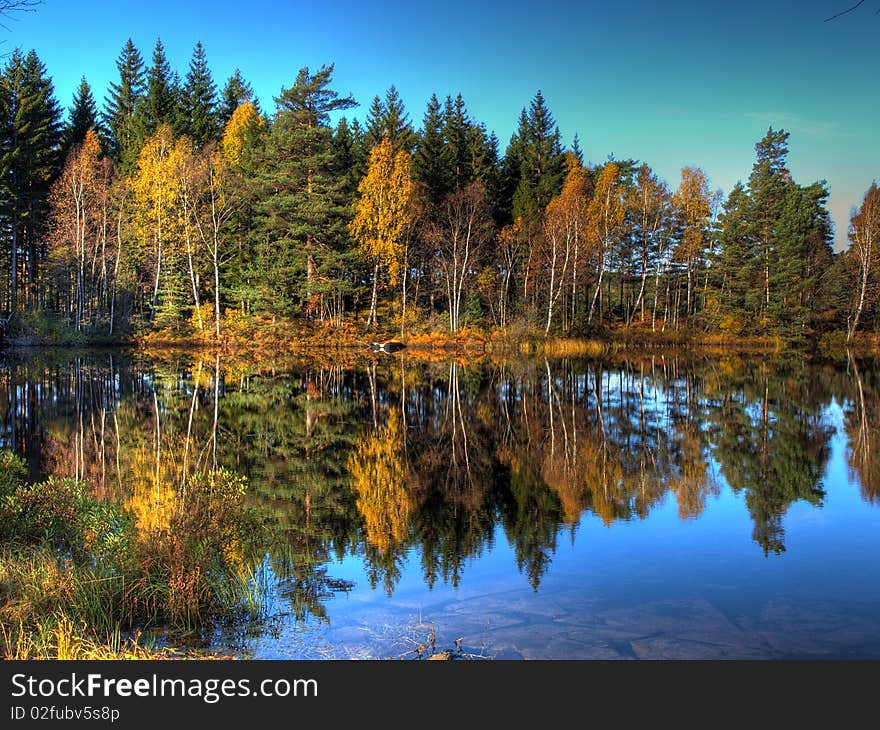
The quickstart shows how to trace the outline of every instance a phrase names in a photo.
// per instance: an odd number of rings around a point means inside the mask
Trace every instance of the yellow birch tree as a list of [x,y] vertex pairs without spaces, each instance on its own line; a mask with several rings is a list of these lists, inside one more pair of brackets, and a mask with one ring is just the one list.
[[372,297],[368,324],[377,325],[377,290],[380,264],[386,267],[391,285],[396,284],[403,264],[403,243],[413,215],[414,186],[410,175],[411,157],[406,151],[395,152],[390,140],[386,138],[370,152],[368,171],[358,186],[359,197],[354,204],[355,215],[349,226],[350,233],[359,246],[364,256],[374,264]]
[[244,102],[236,109],[225,128],[222,140],[222,150],[229,164],[235,168],[241,167],[247,160],[248,150],[253,148],[257,141],[266,131],[265,120],[261,117],[252,103]]
[[561,193],[552,199],[547,206],[544,225],[549,269],[549,283],[547,313],[545,334],[549,333],[554,313],[554,305],[561,295],[566,282],[566,274],[570,264],[575,270],[572,278],[573,296],[576,292],[576,268],[583,239],[587,230],[587,212],[590,200],[590,179],[588,173],[573,154],[568,157],[569,171]]

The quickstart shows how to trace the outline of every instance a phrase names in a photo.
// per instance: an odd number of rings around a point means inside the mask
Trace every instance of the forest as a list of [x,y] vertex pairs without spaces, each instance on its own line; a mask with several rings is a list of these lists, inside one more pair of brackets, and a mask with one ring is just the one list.
[[724,197],[699,166],[682,166],[679,181],[665,181],[645,162],[627,158],[591,163],[576,136],[568,148],[540,91],[529,101],[507,146],[470,113],[462,96],[431,96],[419,123],[412,120],[393,84],[366,106],[362,121],[352,114],[357,100],[333,90],[333,65],[302,69],[266,110],[238,70],[221,87],[214,81],[202,43],[197,43],[184,76],[172,69],[160,40],[148,63],[129,39],[116,60],[117,74],[100,109],[84,77],[65,116],[46,68],[35,51],[10,53],[0,77],[0,262],[0,319],[6,334],[45,341],[126,341],[152,331],[212,342],[237,331],[294,325],[288,332],[343,330],[357,337],[367,333],[493,332],[602,339],[627,331],[638,337],[728,341],[754,338],[799,345],[823,340],[876,342],[880,320],[880,192],[874,182],[851,217],[848,249],[834,253],[825,181],[795,182],[787,166],[789,132],[771,127],[756,145],[750,173]]

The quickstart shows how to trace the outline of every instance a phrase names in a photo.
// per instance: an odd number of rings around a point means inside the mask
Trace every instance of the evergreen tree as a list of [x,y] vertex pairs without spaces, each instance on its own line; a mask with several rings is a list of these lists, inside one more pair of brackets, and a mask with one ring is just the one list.
[[782,130],[774,131],[771,126],[763,139],[755,145],[756,158],[748,184],[750,200],[750,219],[751,233],[758,248],[756,254],[761,258],[761,314],[766,318],[771,299],[771,281],[775,261],[776,229],[788,187],[791,182],[791,176],[786,166],[788,132]]
[[369,154],[366,141],[366,134],[358,119],[354,118],[351,123],[350,128],[352,143],[352,164],[351,175],[356,182],[360,181],[366,173]]
[[580,166],[584,167],[584,157],[582,149],[580,145],[579,139],[579,135],[575,133],[573,140],[571,152],[574,156]]
[[504,220],[510,222],[517,216],[522,214],[522,210],[518,209],[514,212],[514,197],[520,182],[524,149],[528,135],[528,117],[525,107],[521,111],[517,130],[510,138],[502,165],[501,172],[504,208]]
[[545,208],[551,199],[561,191],[565,173],[565,159],[558,128],[544,100],[542,93],[538,91],[530,106],[528,113],[523,110],[519,128],[516,134],[517,142],[512,153],[518,155],[519,176],[513,198],[513,215],[529,218]]
[[49,188],[60,163],[59,152],[61,140],[61,109],[54,95],[54,88],[43,64],[33,50],[26,56],[16,49],[5,67],[2,78],[2,95],[5,111],[2,135],[2,160],[0,166],[3,174],[1,199],[4,228],[8,233],[5,249],[9,266],[10,281],[6,303],[13,312],[19,307],[18,291],[24,284],[25,306],[37,305],[40,301],[37,286],[39,267],[47,252],[42,231],[46,213]]
[[119,83],[111,82],[109,95],[106,99],[102,117],[109,134],[109,150],[115,161],[127,163],[128,167],[133,165],[144,137],[135,128],[135,114],[145,90],[145,74],[143,60],[140,53],[129,37],[116,62],[119,75]]
[[385,104],[385,117],[384,121],[385,133],[394,148],[398,151],[402,150],[411,153],[415,145],[416,138],[403,103],[395,86],[391,85],[386,93]]
[[224,128],[237,108],[246,101],[251,102],[260,113],[259,104],[253,92],[252,86],[242,78],[240,70],[236,68],[227,81],[222,91],[217,112],[219,125]]
[[436,94],[432,94],[427,106],[413,159],[413,168],[416,179],[425,187],[429,201],[437,204],[453,189],[445,159],[445,145],[443,133],[443,117],[440,104]]
[[716,256],[713,271],[713,283],[719,297],[720,310],[722,317],[721,324],[724,331],[731,331],[736,335],[745,326],[746,317],[750,317],[760,308],[761,294],[758,276],[759,269],[753,241],[750,234],[749,215],[750,202],[747,191],[741,183],[737,183],[726,200],[720,217]]
[[779,335],[790,341],[800,340],[809,333],[814,321],[814,308],[823,273],[832,265],[831,226],[826,206],[828,192],[823,181],[804,187],[795,183],[786,165],[788,132],[770,128],[765,136],[756,146],[756,158],[747,188],[738,185],[730,195],[721,218],[716,263],[715,283],[719,290],[723,328],[737,331],[751,324],[759,333]]
[[371,150],[381,142],[383,138],[387,137],[396,151],[404,150],[411,154],[416,142],[416,138],[403,103],[395,86],[391,85],[386,92],[384,101],[377,96],[372,101],[368,116],[366,136],[368,151]]
[[806,187],[790,183],[787,188],[777,224],[777,240],[775,248],[775,262],[770,279],[771,298],[768,313],[778,334],[790,341],[802,340],[813,327],[813,307],[814,297],[821,274],[832,262],[830,215],[825,207],[829,193],[823,180]]
[[220,129],[217,110],[216,88],[207,61],[203,45],[199,40],[195,46],[184,86],[181,92],[183,110],[184,133],[190,137],[196,146],[202,146],[211,140],[216,138]]
[[161,40],[157,39],[152,58],[152,64],[147,73],[147,87],[142,108],[144,116],[143,120],[145,137],[151,135],[162,124],[174,125],[175,120],[175,114],[178,107],[177,86]]
[[189,136],[190,126],[190,119],[188,106],[184,101],[183,86],[180,79],[179,73],[175,70],[171,76],[170,86],[173,105],[169,121],[164,123],[169,124],[175,137],[179,137],[184,135]]
[[94,130],[102,136],[103,130],[99,128],[96,105],[91,88],[84,75],[77,90],[74,94],[68,120],[63,132],[62,157],[75,145],[81,143],[85,138],[86,133],[90,130]]
[[487,200],[493,213],[493,219],[497,222],[502,221],[502,182],[497,138],[494,133],[488,134],[485,125],[481,124],[471,124],[468,129],[467,139],[470,159],[469,164],[472,175],[472,179],[480,182],[485,190]]
[[445,146],[445,157],[448,173],[453,190],[459,190],[475,179],[474,174],[472,152],[470,138],[471,134],[470,130],[472,123],[467,112],[463,97],[459,93],[454,100],[447,96],[444,107],[444,122],[443,131]]
[[354,124],[350,125],[347,119],[344,115],[339,121],[334,131],[332,140],[337,174],[346,180],[346,196],[349,202],[353,200],[358,184],[363,176],[363,172],[366,162],[362,135],[359,127]]
[[364,131],[365,146],[368,153],[380,143],[385,134],[385,123],[384,123],[386,111],[384,103],[377,94],[372,100],[368,113]]
[[267,142],[266,154],[256,179],[258,206],[265,244],[261,253],[259,277],[272,289],[261,295],[274,306],[297,309],[304,305],[308,314],[314,314],[322,294],[339,295],[338,291],[326,292],[326,282],[342,285],[339,274],[341,245],[347,240],[347,219],[350,214],[346,199],[345,180],[337,176],[332,131],[329,125],[329,113],[356,105],[352,97],[341,97],[329,87],[333,68],[323,65],[314,75],[306,68],[301,69],[293,86],[276,98],[277,110]]

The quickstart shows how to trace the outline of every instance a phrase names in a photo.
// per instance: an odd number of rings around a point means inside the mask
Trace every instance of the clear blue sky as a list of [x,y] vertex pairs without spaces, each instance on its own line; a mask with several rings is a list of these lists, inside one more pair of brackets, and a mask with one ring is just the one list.
[[770,125],[790,130],[790,166],[797,181],[828,180],[838,248],[844,245],[849,212],[880,173],[878,74],[880,42],[880,0],[867,0],[861,8],[828,24],[822,20],[855,0],[739,0],[734,3],[633,0],[629,2],[547,2],[451,0],[444,2],[270,2],[266,0],[197,2],[158,0],[45,0],[35,12],[6,23],[5,47],[35,48],[53,77],[59,101],[67,107],[81,75],[87,75],[100,106],[110,81],[116,78],[115,59],[129,36],[148,62],[157,36],[162,38],[172,65],[184,76],[195,41],[202,40],[219,87],[237,66],[269,110],[281,87],[291,85],[299,68],[334,62],[336,90],[352,93],[361,104],[353,115],[364,117],[371,98],[395,83],[417,127],[430,94],[462,93],[473,116],[494,130],[505,147],[522,109],[541,88],[568,145],[576,131],[588,160],[601,163],[610,155],[647,161],[674,187],[682,165],[701,166],[724,193],[750,173],[755,143]]

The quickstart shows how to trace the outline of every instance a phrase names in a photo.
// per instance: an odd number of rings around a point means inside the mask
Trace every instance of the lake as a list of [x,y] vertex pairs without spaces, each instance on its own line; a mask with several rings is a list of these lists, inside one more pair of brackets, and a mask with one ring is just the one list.
[[355,658],[414,657],[443,649],[494,659],[880,658],[880,361],[852,358],[834,363],[807,362],[799,356],[699,358],[671,354],[612,360],[420,361],[407,354],[292,356],[282,364],[229,362],[212,354],[168,353],[152,358],[112,351],[4,353],[0,362],[0,445],[23,455],[34,480],[51,474],[86,479],[100,496],[124,502],[145,526],[162,520],[163,508],[187,473],[222,466],[248,477],[248,503],[271,527],[272,540],[257,574],[264,589],[263,621],[256,625],[219,625],[207,640],[212,649],[248,658]]

